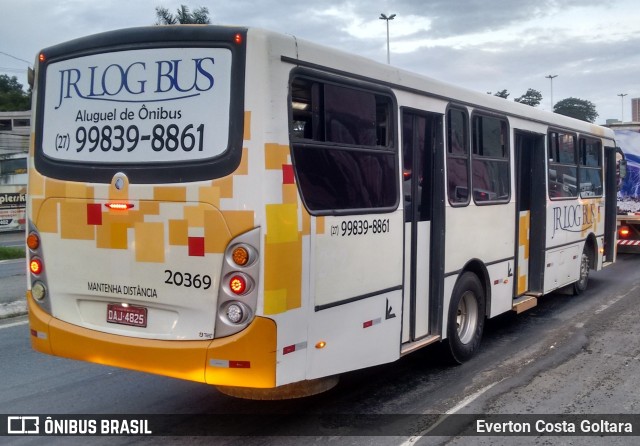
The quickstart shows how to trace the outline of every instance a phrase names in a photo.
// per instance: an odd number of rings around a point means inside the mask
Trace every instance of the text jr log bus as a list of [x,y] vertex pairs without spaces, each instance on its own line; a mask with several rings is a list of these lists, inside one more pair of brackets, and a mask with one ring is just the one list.
[[158,26],[115,31],[74,40],[41,51],[37,63],[34,96],[35,123],[30,158],[28,213],[29,279],[28,296],[32,346],[40,352],[211,384],[235,395],[260,398],[308,395],[331,387],[340,373],[387,363],[435,342],[443,342],[454,361],[463,362],[478,351],[485,319],[535,306],[539,297],[557,289],[585,290],[590,271],[615,261],[615,145],[612,130],[441,82],[288,36],[251,28],[211,26]]

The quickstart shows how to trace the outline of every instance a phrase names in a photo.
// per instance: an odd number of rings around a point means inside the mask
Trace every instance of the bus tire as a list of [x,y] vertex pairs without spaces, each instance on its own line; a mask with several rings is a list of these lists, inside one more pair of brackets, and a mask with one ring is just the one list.
[[447,354],[454,363],[460,364],[471,358],[479,348],[483,332],[485,316],[485,301],[484,290],[477,276],[470,272],[465,272],[458,280],[454,288],[448,314],[447,340],[448,344]]
[[587,289],[591,262],[590,250],[586,245],[581,256],[579,276],[578,281],[574,283],[574,295],[579,295]]

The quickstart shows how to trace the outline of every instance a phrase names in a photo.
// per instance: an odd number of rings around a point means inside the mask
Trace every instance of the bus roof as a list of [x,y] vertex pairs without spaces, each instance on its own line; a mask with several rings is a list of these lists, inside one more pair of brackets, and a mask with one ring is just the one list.
[[494,113],[536,121],[550,126],[569,129],[580,132],[613,139],[613,131],[605,127],[554,113],[484,93],[457,86],[423,75],[382,63],[348,52],[314,43],[294,36],[262,29],[237,26],[207,25],[163,25],[122,29],[96,34],[69,41],[41,50],[45,54],[60,56],[78,51],[97,50],[122,45],[135,45],[142,42],[149,43],[175,42],[191,40],[214,40],[218,37],[227,36],[240,32],[270,41],[272,47],[289,42],[294,45],[297,53],[296,58],[282,58],[295,64],[313,66],[351,77],[383,84],[397,90],[404,90],[464,105],[481,108]]
[[[613,133],[606,127],[543,110],[513,101],[461,87],[420,74],[412,72],[339,50],[327,47],[292,36],[296,41],[299,61],[312,61],[316,65],[321,65],[326,68],[332,68],[347,74],[356,75],[365,79],[383,82],[391,88],[410,91],[454,102],[460,105],[467,105],[484,109],[495,113],[537,121],[551,126],[570,129],[581,132],[613,139]],[[251,32],[264,32],[268,34],[272,33],[261,31],[251,30]]]

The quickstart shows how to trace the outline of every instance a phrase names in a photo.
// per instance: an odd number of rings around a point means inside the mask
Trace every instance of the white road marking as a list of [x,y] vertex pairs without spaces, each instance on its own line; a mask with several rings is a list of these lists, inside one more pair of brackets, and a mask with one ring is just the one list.
[[423,435],[415,436],[411,437],[399,446],[412,446],[418,441],[426,435],[446,419],[446,416],[454,414],[474,401],[493,387],[503,380],[500,380],[489,385],[479,390],[461,401],[455,406],[442,415],[441,418],[426,431],[425,431]]
[[0,324],[0,329],[4,329],[22,325],[28,324],[28,320],[23,320],[25,321],[21,321],[7,324],[1,325]]
[[607,303],[600,306],[600,307],[593,313],[598,314],[604,311],[619,301],[626,296],[630,295],[630,294],[635,291],[640,287],[637,285],[632,288],[626,293],[615,297],[607,302]]

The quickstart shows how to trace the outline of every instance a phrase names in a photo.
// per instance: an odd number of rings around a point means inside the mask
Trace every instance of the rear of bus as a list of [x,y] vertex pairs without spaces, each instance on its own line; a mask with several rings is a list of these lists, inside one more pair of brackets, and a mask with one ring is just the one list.
[[40,352],[213,384],[262,388],[275,386],[276,352],[276,323],[255,315],[260,277],[260,237],[254,203],[234,201],[234,178],[247,175],[247,154],[243,152],[246,30],[241,28],[161,26],[98,34],[42,50],[36,68],[34,136],[30,153],[28,216],[29,276],[28,297],[32,345]]

